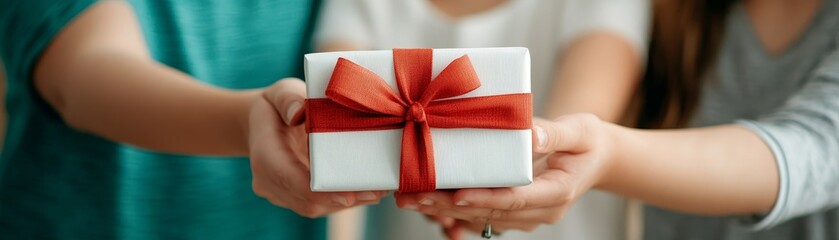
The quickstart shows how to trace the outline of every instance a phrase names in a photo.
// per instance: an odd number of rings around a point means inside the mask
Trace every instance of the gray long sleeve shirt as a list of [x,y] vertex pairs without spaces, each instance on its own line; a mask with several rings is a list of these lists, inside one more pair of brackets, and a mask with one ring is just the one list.
[[780,172],[780,191],[774,207],[770,212],[757,216],[705,217],[676,213],[652,207],[645,209],[645,239],[738,239],[799,239],[816,240],[839,239],[839,152],[839,47],[839,3],[835,0],[825,0],[807,29],[790,47],[780,54],[771,54],[764,49],[751,24],[742,5],[736,5],[729,17],[721,51],[706,83],[694,126],[704,126],[731,123],[736,123],[753,131],[760,136],[773,152]]

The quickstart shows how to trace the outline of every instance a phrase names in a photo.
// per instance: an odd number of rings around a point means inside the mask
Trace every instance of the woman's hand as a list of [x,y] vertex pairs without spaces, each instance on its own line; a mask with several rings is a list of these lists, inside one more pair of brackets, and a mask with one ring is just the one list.
[[253,189],[256,194],[266,199],[275,205],[287,208],[307,217],[318,217],[354,206],[378,203],[386,192],[338,192],[332,193],[311,191],[308,146],[308,136],[303,125],[303,111],[301,111],[305,97],[305,84],[297,79],[283,79],[266,89],[260,98],[255,101],[251,110],[249,122],[249,136],[250,158],[253,175]]
[[[589,189],[603,183],[603,178],[611,169],[610,155],[611,141],[604,128],[608,126],[592,114],[578,114],[561,117],[554,121],[536,120],[534,128],[534,152],[548,154],[534,161],[534,166],[543,165],[547,167],[537,172],[533,183],[527,186],[489,189],[464,189],[453,192],[440,191],[423,193],[397,194],[397,203],[400,208],[415,210],[431,215],[451,217],[462,220],[450,228],[464,228],[474,231],[480,231],[486,222],[491,223],[494,230],[503,231],[510,229],[530,231],[542,224],[551,224],[559,220],[570,206]],[[461,232],[454,229],[447,229],[446,232]]]

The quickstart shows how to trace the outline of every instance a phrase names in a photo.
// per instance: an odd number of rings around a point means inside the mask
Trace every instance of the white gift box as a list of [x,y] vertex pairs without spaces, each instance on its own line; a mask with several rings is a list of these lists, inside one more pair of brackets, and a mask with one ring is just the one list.
[[[436,189],[478,188],[483,187],[505,187],[526,185],[532,182],[531,129],[439,128],[432,127],[431,132],[436,175]],[[309,134],[311,169],[311,187],[313,191],[397,190],[399,186],[402,129],[386,130],[325,132],[313,132]],[[433,49],[432,78],[456,58],[467,55],[481,83],[480,87],[466,94],[450,99],[522,93],[530,93],[530,57],[527,48]],[[305,58],[305,70],[308,99],[326,98],[325,91],[339,58],[345,58],[377,74],[398,94],[392,51],[356,51],[307,54]]]

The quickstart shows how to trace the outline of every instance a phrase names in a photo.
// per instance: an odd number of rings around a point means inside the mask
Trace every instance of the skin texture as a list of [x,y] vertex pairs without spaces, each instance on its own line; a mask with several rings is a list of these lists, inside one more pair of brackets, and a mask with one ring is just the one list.
[[614,33],[602,31],[595,31],[583,35],[572,41],[569,46],[564,49],[556,66],[555,79],[546,108],[543,112],[545,117],[552,119],[565,114],[581,112],[593,113],[605,121],[616,122],[620,120],[637,85],[640,77],[642,66],[641,58],[638,52],[626,39]]
[[[555,67],[554,81],[549,102],[543,110],[545,116],[552,118],[566,114],[578,112],[589,112],[609,122],[616,122],[621,120],[630,98],[639,80],[642,67],[641,57],[638,51],[632,47],[629,41],[614,33],[603,31],[593,31],[580,36],[572,41],[561,52]],[[498,7],[506,1],[456,1],[430,1],[433,5],[449,17],[454,19]],[[464,220],[443,214],[428,215],[427,218],[442,225],[445,236],[454,239],[461,238],[466,229],[457,227],[469,224]],[[336,41],[325,43],[319,47],[319,51],[346,51],[364,49],[357,43]],[[470,228],[474,232],[479,234],[484,222],[480,222],[478,227]],[[543,161],[533,163],[538,168],[547,164]],[[335,223],[337,229],[348,223]],[[360,214],[350,212],[344,214]],[[535,176],[540,177],[536,171]]]
[[[569,206],[584,192],[592,188],[598,188],[626,196],[640,199],[650,204],[678,211],[706,215],[754,214],[769,211],[777,198],[779,177],[773,154],[763,141],[751,131],[734,125],[724,125],[702,128],[675,130],[640,130],[622,127],[602,121],[592,114],[563,115],[553,121],[537,121],[534,130],[535,140],[534,152],[548,154],[548,158],[540,158],[533,164],[546,166],[530,186],[492,189],[466,189],[453,192],[438,192],[397,195],[397,203],[402,208],[415,210],[438,217],[450,217],[464,220],[448,226],[449,232],[461,232],[465,230],[479,231],[488,219],[495,229],[502,231],[510,229],[533,230],[539,225],[553,223],[560,219]],[[781,53],[797,38],[812,18],[820,0],[792,3],[788,1],[746,1],[745,5],[758,34],[769,53]],[[785,24],[773,24],[784,18]],[[782,12],[784,17],[776,18]]]
[[309,174],[306,136],[300,118],[292,120],[299,110],[305,96],[305,85],[298,79],[282,79],[268,88],[239,91],[226,90],[206,85],[179,71],[158,63],[151,58],[133,11],[127,3],[116,1],[103,1],[88,9],[66,27],[46,50],[36,65],[34,83],[37,90],[71,127],[116,141],[158,151],[188,154],[215,155],[251,155],[254,192],[278,206],[288,208],[304,216],[316,217],[358,205],[378,202],[385,192],[314,193],[308,188]]
[[490,189],[465,189],[454,192],[436,192],[413,194],[397,194],[397,203],[401,208],[418,210],[426,214],[441,215],[466,220],[457,226],[479,231],[488,219],[496,230],[516,229],[530,231],[541,225],[557,222],[570,205],[586,191],[594,187],[643,200],[651,204],[686,212],[709,215],[744,214],[768,211],[776,198],[778,183],[777,169],[770,151],[757,136],[745,129],[730,125],[690,130],[645,131],[626,128],[602,121],[592,114],[575,114],[561,117],[554,121],[539,120],[534,128],[536,139],[534,149],[537,153],[547,153],[549,157],[540,159],[546,166],[536,177],[533,184],[521,187]]

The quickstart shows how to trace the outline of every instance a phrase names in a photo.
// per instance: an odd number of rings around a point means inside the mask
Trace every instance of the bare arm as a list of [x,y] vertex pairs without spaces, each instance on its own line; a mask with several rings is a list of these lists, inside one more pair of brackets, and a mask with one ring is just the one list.
[[686,212],[715,215],[724,214],[748,214],[766,212],[771,209],[775,202],[779,187],[778,170],[772,153],[765,143],[751,131],[735,125],[725,125],[716,127],[682,130],[664,130],[654,131],[636,130],[614,126],[606,127],[614,137],[614,149],[612,155],[614,164],[604,177],[601,187],[607,190],[627,196],[639,198],[651,204]]
[[563,51],[557,64],[555,76],[555,83],[552,88],[549,100],[544,111],[546,117],[550,119],[569,113],[584,112],[590,112],[605,120],[612,122],[618,121],[623,114],[640,76],[642,60],[639,54],[626,39],[614,33],[599,31],[595,31],[584,35],[571,42]]
[[[544,160],[548,168],[535,177],[531,185],[518,187],[489,189],[464,189],[453,192],[441,192],[397,194],[397,203],[401,208],[416,209],[426,214],[447,216],[470,221],[462,225],[478,232],[489,217],[497,230],[516,229],[531,230],[542,224],[557,222],[575,201],[593,186],[631,197],[636,197],[653,204],[678,211],[712,215],[751,214],[765,212],[772,208],[777,195],[779,178],[772,153],[754,133],[734,125],[688,130],[656,131],[630,129],[600,120],[592,114],[564,115],[555,121],[535,120],[536,152],[552,154]],[[419,205],[430,198],[434,204],[429,206]]]
[[[643,131],[611,126],[617,136],[614,171],[605,174],[603,188],[630,197],[639,198],[653,204],[689,212],[711,214],[752,213],[766,211],[772,207],[778,187],[777,170],[772,153],[759,137],[747,130],[736,126],[727,126],[679,131]],[[616,122],[621,117],[639,77],[641,67],[640,58],[628,42],[613,34],[602,32],[587,35],[575,41],[563,56],[557,75],[557,81],[546,116],[553,117],[575,112],[589,112],[608,122]]]
[[202,84],[184,73],[160,64],[151,59],[133,10],[127,3],[116,1],[104,1],[93,6],[66,27],[46,50],[35,68],[35,85],[39,93],[63,118],[72,127],[118,141],[160,151],[195,154],[246,155],[248,151],[246,138],[248,113],[253,102],[260,94],[255,91],[235,91],[223,90]]

